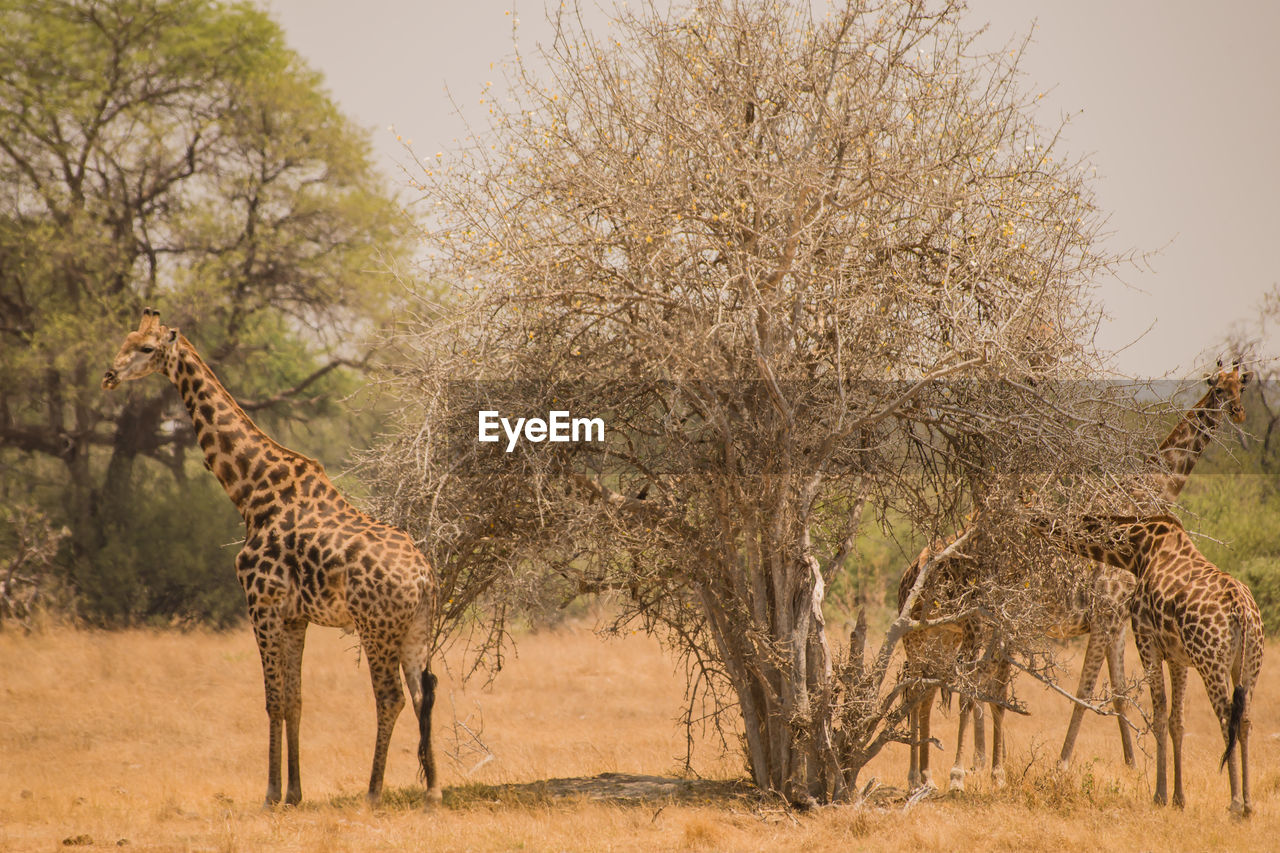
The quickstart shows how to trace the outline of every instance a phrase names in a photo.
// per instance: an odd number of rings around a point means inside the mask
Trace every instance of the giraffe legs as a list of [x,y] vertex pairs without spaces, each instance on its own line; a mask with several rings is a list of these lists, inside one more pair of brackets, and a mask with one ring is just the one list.
[[1241,783],[1242,805],[1240,813],[1241,817],[1249,817],[1253,812],[1250,792],[1249,771],[1249,752],[1248,748],[1251,725],[1252,684],[1256,683],[1260,659],[1252,673],[1244,672],[1245,680],[1237,682],[1237,689],[1243,686],[1245,690],[1243,714],[1240,721],[1237,737],[1241,770]]
[[[410,698],[420,732],[419,759],[421,770],[427,784],[426,805],[431,807],[442,803],[442,792],[439,785],[430,739],[431,714],[434,701],[435,676],[428,674],[429,668],[430,640],[425,627],[429,622],[424,620],[418,624],[422,627],[406,636],[401,648],[401,669],[410,694]],[[429,689],[424,694],[424,685]]]
[[1242,803],[1240,813],[1241,817],[1249,817],[1253,812],[1251,800],[1249,778],[1248,744],[1251,725],[1250,713],[1251,691],[1246,697],[1244,714],[1239,726],[1238,739],[1239,753],[1241,772],[1241,785]]
[[[1248,698],[1246,696],[1245,713],[1241,720],[1237,742],[1240,748],[1238,757],[1234,748],[1225,755],[1231,795],[1230,810],[1235,815],[1248,816],[1252,811],[1251,799],[1248,792],[1247,743],[1249,727]],[[1207,693],[1220,723],[1225,744],[1229,742],[1228,735],[1230,718],[1232,710],[1232,685],[1229,673],[1225,669],[1217,673],[1202,674]]]
[[973,730],[974,758],[972,766],[974,771],[980,771],[986,767],[986,760],[987,750],[985,730],[985,708],[983,703],[975,701],[972,710]]
[[397,718],[405,704],[400,679],[398,655],[379,649],[371,649],[366,645],[365,649],[369,664],[373,690],[375,698],[377,719],[377,733],[367,798],[370,805],[376,806],[380,800],[390,739]]
[[936,787],[933,782],[930,767],[930,762],[932,742],[931,727],[931,714],[937,693],[937,689],[930,689],[919,708],[919,769],[920,785],[928,787]]
[[1157,805],[1166,805],[1168,801],[1167,790],[1167,746],[1168,712],[1164,681],[1163,660],[1153,641],[1145,632],[1135,629],[1135,638],[1143,663],[1152,703],[1152,723],[1156,744],[1156,788],[1153,799]]
[[919,768],[919,700],[913,700],[907,713],[907,725],[909,756],[908,779],[908,790],[913,791],[920,785]]
[[268,781],[264,807],[270,808],[280,803],[282,796],[281,774],[282,738],[287,741],[288,786],[283,795],[286,805],[297,805],[301,799],[299,744],[299,731],[301,711],[301,666],[307,623],[303,620],[282,621],[266,615],[254,619],[254,627],[262,660],[267,711],[269,720]]
[[908,786],[911,791],[922,787],[933,787],[929,766],[930,728],[931,711],[937,692],[937,687],[926,687],[918,693],[908,717],[908,726],[910,738],[910,759],[908,779]]
[[[1080,680],[1075,694],[1077,698],[1083,701],[1091,701],[1103,660],[1107,655],[1107,646],[1111,639],[1100,632],[1090,632],[1083,663]],[[1086,708],[1082,705],[1075,703],[1060,755],[1059,770],[1064,771],[1069,767],[1070,761]],[[1132,746],[1130,742],[1126,757],[1127,762],[1132,764]],[[1125,732],[1123,721],[1120,728]]]
[[966,736],[971,715],[974,721],[975,747],[975,759],[976,757],[976,742],[978,734],[983,732],[981,714],[981,704],[968,697],[961,697],[958,717],[955,760],[949,776],[949,791],[963,791],[965,772],[963,764]]
[[1126,706],[1126,699],[1122,692],[1125,684],[1124,655],[1125,629],[1122,623],[1116,632],[1108,637],[1108,643],[1106,651],[1110,687],[1113,707],[1117,714],[1123,756],[1126,766],[1134,767],[1136,762],[1131,729],[1125,714]]
[[[957,744],[955,761],[950,772],[949,790],[964,791],[966,773],[963,760],[965,741],[970,719],[972,720],[973,743],[974,756],[971,770],[978,773],[986,767],[985,703],[965,697],[961,702],[957,733]],[[998,786],[1003,786],[1004,781],[1003,758],[1003,735],[1002,724],[1004,707],[992,702],[992,777]]]
[[[1122,623],[1116,631],[1095,631],[1090,633],[1076,695],[1078,699],[1092,702],[1099,672],[1104,659],[1107,665],[1113,708],[1117,714],[1123,758],[1126,765],[1132,768],[1135,764],[1135,756],[1132,734],[1125,715],[1126,701],[1121,692],[1125,677],[1123,660],[1124,652],[1124,627]],[[1086,707],[1076,703],[1073,710],[1059,760],[1059,770],[1064,771],[1068,769]]]
[[1005,755],[1005,740],[1003,725],[1006,709],[1004,704],[1007,700],[1012,671],[1007,659],[998,664],[994,681],[997,692],[996,702],[991,703],[992,719],[992,752],[991,776],[996,787],[1003,787],[1005,783],[1004,759]]
[[[973,727],[973,770],[979,773],[986,765],[985,704],[978,696],[960,695],[955,758],[949,777],[949,791],[963,791],[965,784],[964,752],[970,719]],[[985,673],[986,665],[981,655],[980,637],[974,635],[971,625],[967,629],[959,651],[959,656],[968,672],[974,686],[986,682]],[[981,687],[974,692],[981,693]]]
[[1186,804],[1182,783],[1182,746],[1184,731],[1184,703],[1186,680],[1186,666],[1170,660],[1168,664],[1170,680],[1170,699],[1169,728],[1172,742],[1173,764],[1173,789],[1172,804],[1181,809]]

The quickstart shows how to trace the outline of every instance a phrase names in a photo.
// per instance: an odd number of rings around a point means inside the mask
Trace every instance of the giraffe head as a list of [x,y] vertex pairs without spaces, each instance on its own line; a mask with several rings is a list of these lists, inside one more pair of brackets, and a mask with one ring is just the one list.
[[1234,423],[1242,423],[1245,419],[1245,411],[1241,401],[1241,393],[1253,377],[1252,371],[1241,372],[1239,359],[1232,362],[1230,370],[1224,368],[1221,359],[1217,363],[1217,371],[1206,380],[1216,403],[1225,409]]
[[110,368],[103,376],[102,387],[107,390],[114,390],[122,381],[137,379],[162,369],[167,354],[178,338],[178,330],[161,325],[158,311],[145,307],[138,329],[127,335]]

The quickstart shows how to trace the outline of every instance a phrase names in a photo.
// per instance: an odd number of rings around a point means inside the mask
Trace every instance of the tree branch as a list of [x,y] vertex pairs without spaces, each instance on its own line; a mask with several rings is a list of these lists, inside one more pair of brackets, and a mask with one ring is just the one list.
[[362,370],[368,365],[368,357],[358,361],[342,358],[334,359],[313,372],[291,388],[279,392],[269,397],[258,400],[240,401],[241,408],[248,412],[257,411],[271,407],[295,397],[319,380],[339,367],[349,367]]

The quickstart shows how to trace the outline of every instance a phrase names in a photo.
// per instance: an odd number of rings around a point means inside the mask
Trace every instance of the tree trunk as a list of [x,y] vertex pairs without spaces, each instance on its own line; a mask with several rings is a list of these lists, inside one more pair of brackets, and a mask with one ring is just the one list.
[[768,572],[746,571],[748,578],[768,575],[770,592],[785,592],[786,600],[772,599],[764,624],[755,618],[747,631],[728,617],[730,611],[758,616],[762,610],[746,600],[730,606],[714,589],[702,588],[701,601],[718,655],[725,665],[743,717],[747,758],[754,781],[762,789],[776,792],[795,805],[807,806],[843,797],[845,784],[834,746],[833,667],[821,612],[824,588],[816,559],[790,560],[762,549],[748,549],[741,559],[750,566],[761,558],[771,564]]
[[[851,638],[847,658],[837,673],[821,612],[826,588],[819,562],[809,554],[789,560],[764,548],[747,547],[739,557],[718,567],[724,577],[732,567],[746,577],[768,577],[768,591],[787,590],[788,600],[771,599],[763,623],[748,601],[734,601],[726,590],[701,587],[701,601],[718,659],[723,662],[743,716],[746,756],[756,785],[800,807],[847,800],[853,795],[860,769],[888,743],[902,738],[899,727],[906,713],[900,687],[883,694],[894,650],[914,625],[908,614],[919,590],[937,563],[948,558],[968,539],[967,533],[924,563],[906,608],[891,626],[871,665],[864,664],[866,625],[861,615]],[[768,563],[769,571],[752,571],[752,563]],[[752,617],[745,622],[733,617],[749,613]],[[800,536],[807,550],[808,534]]]

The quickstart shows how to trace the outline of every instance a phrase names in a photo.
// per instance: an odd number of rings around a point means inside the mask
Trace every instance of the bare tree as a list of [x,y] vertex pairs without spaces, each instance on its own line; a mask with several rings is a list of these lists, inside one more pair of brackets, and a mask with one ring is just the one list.
[[[983,616],[1014,644],[1033,649],[1034,594],[1051,560],[1022,531],[1036,488],[1070,475],[1076,489],[1093,494],[1140,459],[1149,442],[1122,397],[1095,383],[1102,362],[1089,343],[1097,318],[1088,283],[1119,260],[1097,247],[1100,219],[1080,163],[1062,159],[1016,83],[1019,50],[979,56],[959,22],[960,4],[843,2],[824,15],[786,5],[700,0],[676,11],[619,9],[607,35],[592,34],[573,13],[555,19],[557,37],[543,53],[544,73],[518,61],[509,98],[494,100],[491,130],[458,156],[424,163],[422,186],[434,212],[429,279],[453,283],[457,297],[445,305],[427,303],[405,330],[393,379],[407,404],[401,429],[372,466],[394,518],[427,534],[458,614],[487,590],[499,599],[554,579],[563,591],[623,590],[625,614],[657,632],[690,664],[689,722],[736,710],[754,782],[799,804],[850,797],[860,768],[887,743],[904,740],[906,682],[894,678],[894,652],[906,632]],[[877,652],[867,658],[865,624],[846,642],[829,638],[822,609],[826,590],[840,572],[856,571],[856,540],[864,518],[906,517],[929,539],[953,533],[975,509],[980,519],[929,559]],[[560,410],[604,420],[603,442],[478,443],[477,414],[488,409],[516,419]],[[963,552],[976,570],[964,611],[916,621],[908,615],[935,565]]]

